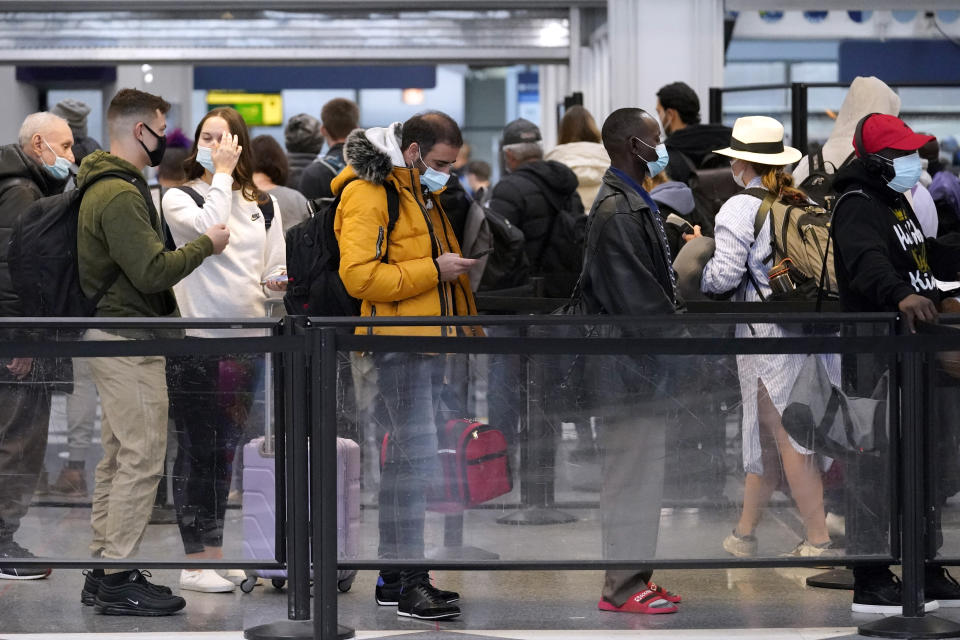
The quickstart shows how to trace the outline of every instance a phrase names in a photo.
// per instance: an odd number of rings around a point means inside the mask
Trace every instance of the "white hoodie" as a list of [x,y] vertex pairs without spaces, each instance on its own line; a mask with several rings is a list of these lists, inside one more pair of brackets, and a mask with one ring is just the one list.
[[[833,129],[822,149],[824,163],[830,163],[829,171],[839,168],[854,150],[852,141],[859,121],[868,114],[877,113],[898,116],[900,111],[901,99],[889,86],[877,78],[872,76],[855,78],[840,109]],[[919,185],[905,195],[915,212],[926,236],[935,237],[937,233],[938,222],[936,210],[931,197],[924,186]],[[804,156],[793,171],[794,183],[798,185],[809,175],[808,157]]]
[[591,142],[574,142],[557,146],[546,155],[545,159],[559,162],[567,166],[576,174],[579,185],[577,190],[582,201],[585,211],[589,212],[601,185],[603,175],[610,166],[610,159],[602,144]]
[[[272,197],[275,216],[269,231],[265,230],[263,215],[256,203],[244,199],[241,191],[232,189],[233,177],[224,173],[216,173],[210,186],[199,178],[185,184],[205,198],[204,207],[199,208],[190,195],[177,188],[168,190],[163,196],[163,212],[176,245],[180,246],[199,237],[213,224],[225,223],[230,231],[229,243],[221,254],[208,257],[197,269],[173,287],[181,314],[185,318],[261,318],[266,316],[266,298],[283,295],[266,289],[259,283],[270,276],[285,273],[285,245],[281,213],[276,199]],[[198,337],[236,337],[260,335],[263,331],[209,330],[187,330],[188,335]]]

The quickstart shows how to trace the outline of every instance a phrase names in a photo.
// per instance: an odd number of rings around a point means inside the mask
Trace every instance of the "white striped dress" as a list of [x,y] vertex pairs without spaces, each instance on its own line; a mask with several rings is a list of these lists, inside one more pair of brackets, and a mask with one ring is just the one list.
[[[748,267],[765,297],[771,294],[767,275],[770,265],[762,262],[770,253],[770,239],[769,224],[765,224],[754,242],[754,222],[761,200],[751,195],[739,194],[730,198],[722,207],[716,217],[715,239],[716,247],[714,255],[704,268],[700,290],[709,293],[721,294],[736,289],[733,299],[739,301],[759,301],[760,297],[745,275]],[[782,414],[794,383],[805,358],[804,354],[737,355],[737,360],[743,407],[742,435],[744,468],[747,473],[763,474],[757,408],[758,379],[762,381],[778,411]],[[785,329],[780,324],[737,325],[736,336],[766,338],[795,337],[803,334]],[[836,353],[822,356],[828,374],[833,384],[840,384],[840,358]],[[813,453],[798,445],[791,437],[791,443],[798,452],[805,454]],[[759,177],[749,183],[748,188],[763,188]]]

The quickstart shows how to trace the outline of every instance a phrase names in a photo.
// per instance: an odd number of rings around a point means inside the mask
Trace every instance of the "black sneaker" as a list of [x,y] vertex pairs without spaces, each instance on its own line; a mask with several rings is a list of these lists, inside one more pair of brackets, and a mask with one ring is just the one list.
[[439,590],[428,584],[420,584],[405,590],[400,594],[397,611],[399,616],[428,620],[439,620],[453,618],[460,615],[460,609],[456,605],[447,603],[438,596]]
[[[901,580],[891,573],[888,578],[866,581],[862,584],[855,581],[853,601],[851,608],[852,612],[894,615],[902,615],[902,593]],[[936,611],[939,607],[937,600],[927,598],[924,609],[925,612]]]
[[185,608],[185,599],[171,594],[168,588],[150,583],[145,576],[150,574],[135,569],[129,571],[102,577],[94,600],[95,610],[99,613],[107,615],[158,616],[170,615]]
[[941,607],[950,608],[960,607],[960,584],[942,567],[936,567],[927,569],[925,580],[925,598],[938,601]]
[[35,558],[36,556],[12,540],[0,546],[0,579],[13,580],[35,580],[45,578],[51,574],[52,569],[44,567],[37,567],[17,568],[3,567],[3,559],[12,559]]
[[[101,583],[105,575],[103,569],[95,569],[91,570],[85,570],[82,572],[85,578],[84,584],[81,595],[81,601],[83,605],[90,606],[95,606],[95,599]],[[166,595],[172,594],[172,590],[168,587],[162,585],[150,584],[151,587],[161,594]],[[145,570],[140,572],[147,577],[152,577],[152,574]]]
[[[377,584],[375,590],[375,598],[378,605],[383,606],[397,606],[401,595],[402,585],[401,581],[391,582],[385,582],[382,576],[378,576]],[[455,603],[459,601],[460,596],[458,592],[439,589],[433,586],[430,582],[429,576],[423,583],[436,594],[439,599],[449,604]]]

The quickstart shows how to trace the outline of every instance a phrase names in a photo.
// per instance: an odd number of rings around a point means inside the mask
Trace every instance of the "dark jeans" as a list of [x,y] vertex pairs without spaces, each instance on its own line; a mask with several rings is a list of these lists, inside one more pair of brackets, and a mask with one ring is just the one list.
[[170,405],[176,427],[178,450],[173,479],[174,502],[182,540],[186,554],[203,552],[205,547],[222,547],[224,517],[230,488],[234,456],[252,400],[256,380],[254,358],[210,356],[169,357],[167,371]]
[[[381,475],[379,498],[379,557],[389,559],[415,559],[424,557],[424,527],[427,488],[440,477],[437,459],[437,419],[443,382],[445,357],[418,354],[389,353],[375,355],[378,377],[378,387],[389,418],[389,443]],[[425,577],[425,568],[381,573],[385,581],[394,582],[399,578],[405,586],[414,584]]]
[[0,362],[0,457],[0,546],[10,543],[28,509],[42,469],[47,442],[50,404],[50,395],[46,384],[34,382],[30,376],[20,383],[6,369],[6,362]]
[[[522,356],[507,354],[490,354],[489,359],[487,396],[489,420],[490,424],[502,430],[511,446],[517,441],[521,411],[525,409],[521,404],[521,391],[525,375],[525,360]],[[518,327],[508,326],[492,326],[484,329],[488,337],[516,337],[520,335]]]

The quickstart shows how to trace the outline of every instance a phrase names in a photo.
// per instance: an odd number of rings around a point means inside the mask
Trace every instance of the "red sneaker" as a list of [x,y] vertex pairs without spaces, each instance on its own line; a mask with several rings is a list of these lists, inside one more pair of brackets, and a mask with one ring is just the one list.
[[618,607],[603,599],[598,602],[598,609],[604,611],[649,614],[664,614],[677,612],[678,608],[675,604],[671,603],[666,600],[658,593],[648,589],[643,591],[638,592],[630,597],[622,606]]
[[682,602],[682,597],[678,594],[673,593],[651,581],[648,584],[649,589],[657,594],[662,598],[667,601],[674,604]]

